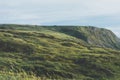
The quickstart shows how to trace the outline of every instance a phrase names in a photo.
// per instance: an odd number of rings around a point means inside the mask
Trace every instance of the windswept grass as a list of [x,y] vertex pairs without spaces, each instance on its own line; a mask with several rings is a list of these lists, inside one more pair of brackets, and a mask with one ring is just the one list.
[[[115,36],[111,37],[112,33],[108,31],[104,33],[110,33],[109,38],[113,39],[107,43],[106,42],[106,38],[104,39],[102,33],[100,38],[99,39],[98,34],[100,34],[101,29],[96,28],[92,27],[70,27],[60,26],[62,27],[55,26],[51,27],[43,26],[13,25],[0,25],[0,80],[45,80],[50,79],[67,80],[71,79],[76,80],[119,80],[120,78],[120,51],[115,49],[119,49],[118,48],[118,44],[119,45],[114,39]],[[114,46],[110,46],[114,44]]]
[[44,77],[40,77],[42,78],[35,76],[35,74],[28,74],[24,71],[17,73],[19,72],[6,71],[0,71],[0,80],[48,80]]

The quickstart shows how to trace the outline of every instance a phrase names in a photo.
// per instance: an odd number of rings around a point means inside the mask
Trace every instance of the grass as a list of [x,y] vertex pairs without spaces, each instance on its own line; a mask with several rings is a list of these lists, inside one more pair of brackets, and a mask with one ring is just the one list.
[[[50,27],[31,26],[25,25],[26,26],[20,25],[1,25],[0,28],[0,75],[0,79],[5,80],[38,80],[55,79],[59,79],[64,80],[68,79],[89,80],[118,80],[120,79],[119,74],[120,76],[120,51],[115,48],[113,48],[113,49],[108,46],[98,46],[94,44],[92,45],[85,41],[87,40],[83,38],[89,38],[87,37],[91,35],[84,31],[89,31],[89,27],[82,28],[78,27],[71,27],[68,29],[68,27],[56,27],[54,26],[50,28]],[[83,31],[86,33],[82,34],[84,37],[83,36],[81,40],[78,36],[82,35],[78,32]],[[64,32],[62,32],[67,29],[70,31]],[[80,35],[76,35],[76,29],[78,34]],[[96,39],[94,35],[92,39]],[[73,33],[70,33],[72,29]],[[95,33],[96,35],[95,31],[90,33]],[[98,38],[101,40],[103,39]],[[98,40],[93,40],[96,41]]]
[[28,75],[25,71],[19,72],[20,73],[15,72],[17,73],[11,71],[7,72],[9,71],[1,71],[0,74],[0,80],[44,80],[45,79],[46,80],[46,78],[44,77],[39,78],[41,77],[37,77],[33,74]]

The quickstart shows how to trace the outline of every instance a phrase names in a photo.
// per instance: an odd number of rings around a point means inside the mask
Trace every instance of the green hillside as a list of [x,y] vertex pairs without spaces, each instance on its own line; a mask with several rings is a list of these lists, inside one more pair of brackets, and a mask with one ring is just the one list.
[[[3,24],[1,24],[0,27],[0,71],[5,72],[9,72],[12,70],[13,73],[20,73],[22,69],[22,71],[29,75],[32,73],[37,77],[43,78],[44,77],[48,79],[69,79],[88,80],[119,80],[120,78],[120,50],[119,52],[120,46],[120,40],[114,33],[109,30],[106,29],[87,26],[47,26],[27,25]],[[0,75],[4,76],[1,72]],[[8,75],[9,77],[9,74],[4,75]]]

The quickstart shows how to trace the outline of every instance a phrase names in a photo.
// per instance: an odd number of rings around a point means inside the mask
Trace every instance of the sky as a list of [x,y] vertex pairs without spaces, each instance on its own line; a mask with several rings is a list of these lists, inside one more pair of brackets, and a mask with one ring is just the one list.
[[0,0],[0,24],[23,24],[48,25],[74,25],[89,26],[93,26],[105,28],[112,30],[119,38],[120,36],[120,0]]

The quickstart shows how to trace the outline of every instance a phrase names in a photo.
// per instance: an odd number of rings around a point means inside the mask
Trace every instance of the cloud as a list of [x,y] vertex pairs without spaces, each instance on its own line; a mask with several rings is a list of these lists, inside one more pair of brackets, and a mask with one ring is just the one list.
[[[27,24],[41,24],[46,25],[44,24],[53,25],[59,24],[68,25],[88,25],[106,27],[116,26],[120,26],[119,22],[120,20],[120,0],[83,0],[0,0],[0,23],[15,23],[22,24],[20,23]],[[114,28],[110,28],[118,35],[120,35],[119,29],[118,28],[120,27],[116,27],[116,28],[117,30],[114,29],[115,27]]]
[[[82,16],[91,16],[104,15],[119,14],[120,12],[119,7],[120,7],[119,5],[120,1],[118,0],[102,0],[98,1],[94,0],[83,0],[85,1],[81,0],[18,0],[20,1],[16,0],[6,0],[2,1],[0,0],[0,5],[1,9],[5,11],[5,10],[11,12],[13,12],[13,16],[15,11],[15,9],[17,13],[18,11],[22,13],[24,12],[24,13],[36,15],[41,14],[46,14],[44,15],[49,14],[46,16],[51,16],[55,15],[59,16],[63,17],[64,20],[64,15],[62,15],[60,14],[64,14],[69,17],[76,17],[80,18]],[[53,15],[50,15],[51,14]]]

